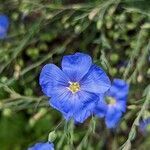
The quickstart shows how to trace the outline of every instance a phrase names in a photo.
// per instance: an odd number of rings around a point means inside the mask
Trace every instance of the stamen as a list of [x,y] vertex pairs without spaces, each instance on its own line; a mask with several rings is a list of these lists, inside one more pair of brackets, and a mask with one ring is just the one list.
[[69,82],[70,85],[69,85],[68,89],[73,93],[75,93],[79,91],[80,90],[80,86],[78,82]]
[[112,97],[108,97],[110,96],[106,97],[106,99],[105,100],[107,104],[111,105],[115,105],[116,103],[116,99],[115,99]]

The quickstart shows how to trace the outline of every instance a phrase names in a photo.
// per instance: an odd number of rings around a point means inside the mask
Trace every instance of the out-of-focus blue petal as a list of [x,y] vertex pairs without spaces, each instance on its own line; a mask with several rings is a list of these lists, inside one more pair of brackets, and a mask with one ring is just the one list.
[[32,147],[28,148],[28,150],[54,150],[54,146],[53,143],[45,142],[47,143],[38,143],[36,144]]
[[95,109],[94,110],[94,114],[99,117],[101,118],[104,117],[107,111],[107,105],[104,103],[99,102]]
[[7,32],[9,25],[9,20],[7,16],[2,14],[0,16],[0,39],[2,39],[6,37]]
[[0,28],[0,39],[1,39],[5,38],[7,34],[6,29],[5,29],[1,27]]
[[48,64],[44,66],[41,72],[40,77],[40,81],[39,81],[42,88],[42,91],[49,97],[56,93],[57,93],[65,89],[69,86],[69,80],[68,78],[56,65],[52,64]]
[[113,81],[113,85],[120,87],[128,86],[127,82],[123,81],[125,80],[115,78]]
[[8,28],[9,26],[9,19],[6,15],[2,14],[0,14],[0,26],[4,28]]
[[115,128],[118,124],[119,120],[121,119],[122,113],[120,110],[116,109],[114,108],[116,107],[108,106],[107,114],[106,114],[105,118],[105,122],[108,128]]
[[117,103],[115,105],[116,108],[121,111],[124,112],[126,111],[126,101],[124,101],[120,100],[122,101],[117,101]]
[[[120,79],[114,79],[114,80],[111,87],[110,88],[104,95],[102,94],[101,93],[100,99],[94,110],[94,112],[97,116],[102,117],[104,116],[105,118],[105,122],[108,128],[115,128],[117,125],[120,119],[121,119],[122,113],[126,111],[126,101],[128,93],[128,88],[129,88],[128,84],[124,81]],[[105,100],[108,95],[109,98],[109,96],[113,98],[115,101],[115,103],[111,103],[111,100],[110,102],[105,101]]]
[[127,84],[124,80],[118,79],[114,79],[111,87],[107,94],[107,95],[112,97],[116,99],[117,100],[121,100],[126,101],[129,89],[129,87],[128,82]]
[[105,116],[107,111],[107,107],[108,107],[105,101],[104,100],[104,95],[102,94],[100,94],[99,99],[99,101],[98,101],[94,110],[94,114],[99,117],[101,118]]
[[99,67],[95,65],[92,65],[92,66],[89,71],[86,75],[81,81],[80,84],[81,84],[81,88],[82,90],[91,92],[100,94],[105,92],[110,88],[111,84],[109,79],[105,72]]
[[[146,135],[147,133],[150,133],[150,130],[149,131],[147,131],[147,127],[149,127],[150,126],[150,117],[148,117],[147,119],[144,119],[144,120],[140,121],[140,126],[139,126],[140,131],[142,132],[142,134]],[[150,129],[150,128],[149,129]]]
[[70,81],[75,82],[77,82],[81,80],[83,76],[87,73],[91,66],[92,62],[92,60],[90,56],[86,54],[80,53],[76,53],[73,55],[68,55],[63,57],[62,64],[62,70],[69,76],[70,80]]

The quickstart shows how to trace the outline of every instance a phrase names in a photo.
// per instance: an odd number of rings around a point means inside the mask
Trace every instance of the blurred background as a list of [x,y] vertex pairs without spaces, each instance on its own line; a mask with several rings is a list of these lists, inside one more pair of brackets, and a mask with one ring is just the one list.
[[56,132],[57,137],[54,143],[57,150],[72,150],[69,145],[72,141],[75,150],[116,150],[120,148],[137,150],[148,150],[150,146],[150,132],[142,133],[138,127],[140,120],[150,117],[150,85],[150,50],[150,0],[31,0],[0,0],[0,14],[5,14],[9,19],[9,26],[7,35],[4,39],[0,39],[0,150],[25,150],[33,144],[39,141],[47,141],[47,137],[50,131],[53,131],[57,125],[62,121],[61,114],[57,111],[49,107],[47,99],[43,94],[39,85],[39,74],[42,67],[47,63],[54,63],[59,66],[64,55],[79,52],[87,53],[91,55],[95,63],[100,66],[106,71],[110,78],[121,78],[127,80],[130,84],[130,88],[127,111],[124,115],[117,129],[112,131],[106,128],[104,121],[96,118],[93,121],[90,117],[84,124],[73,126],[70,124],[67,128],[64,122]]

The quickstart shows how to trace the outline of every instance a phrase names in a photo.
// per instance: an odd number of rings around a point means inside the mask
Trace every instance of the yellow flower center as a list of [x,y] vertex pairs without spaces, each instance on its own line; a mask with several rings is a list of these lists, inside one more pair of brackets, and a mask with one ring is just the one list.
[[78,82],[69,82],[70,85],[69,85],[68,89],[73,93],[75,93],[79,91],[80,90],[80,86]]
[[106,97],[106,100],[107,104],[112,105],[116,104],[116,100],[112,97]]

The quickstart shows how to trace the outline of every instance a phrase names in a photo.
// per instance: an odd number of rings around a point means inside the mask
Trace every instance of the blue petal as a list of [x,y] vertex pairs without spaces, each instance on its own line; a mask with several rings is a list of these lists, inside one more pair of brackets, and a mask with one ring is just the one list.
[[121,101],[117,101],[117,103],[115,105],[116,109],[121,110],[119,111],[125,112],[126,110],[126,101],[119,100]]
[[119,120],[121,119],[122,113],[121,111],[112,106],[108,106],[108,108],[105,118],[105,122],[108,128],[115,128],[118,124]]
[[9,25],[9,20],[7,16],[5,15],[0,15],[0,39],[2,39],[6,37],[7,32]]
[[92,93],[81,91],[83,92],[79,92],[78,94],[79,98],[82,102],[83,103],[82,107],[76,108],[73,114],[72,118],[73,118],[75,122],[82,123],[90,116],[93,114],[93,111],[96,106],[98,100],[99,100],[98,96]]
[[[82,106],[87,108],[85,109],[90,109],[90,110],[94,108],[95,104],[98,102],[99,98],[98,96],[92,93],[84,91],[80,91],[79,93],[78,91],[78,95],[80,100],[83,104]],[[94,103],[94,107],[93,105]]]
[[108,107],[105,101],[104,100],[104,95],[102,94],[100,94],[99,99],[99,101],[98,101],[94,110],[94,114],[99,117],[101,118],[105,116],[107,111],[107,107]]
[[49,102],[52,107],[56,109],[62,113],[66,120],[69,120],[73,115],[73,114],[77,108],[78,109],[83,108],[83,104],[81,100],[80,99],[77,94],[73,94],[69,91],[65,91],[63,92],[63,91],[61,92],[56,95],[52,96]]
[[65,91],[54,96],[50,99],[50,105],[61,112],[66,120],[68,120],[72,118],[75,122],[82,122],[90,116],[94,109],[97,101],[98,101],[98,96],[92,93],[81,91],[73,94],[73,93],[68,90],[69,91]]
[[116,99],[118,101],[119,100],[126,101],[127,100],[128,90],[129,92],[129,87],[128,82],[127,84],[124,80],[118,79],[114,79],[111,87],[107,94],[107,95],[112,97]]
[[76,124],[77,123],[83,123],[86,119],[92,115],[92,111],[86,110],[86,108],[83,109],[79,111],[74,114],[73,118]]
[[[75,112],[63,113],[64,118],[68,121],[72,119],[73,119],[75,124],[82,123],[89,117],[94,114],[93,113],[92,108],[91,110],[86,108],[82,108],[82,110],[80,107],[80,109],[73,111]],[[96,106],[94,104],[91,105]]]
[[0,27],[2,27],[7,29],[9,25],[9,20],[7,16],[5,15],[0,15]]
[[72,94],[69,90],[66,89],[65,91],[65,89],[60,91],[55,95],[53,95],[49,101],[49,102],[51,106],[59,111],[65,115],[66,114],[73,109],[74,106],[75,108],[73,101],[74,103],[74,98]]
[[32,147],[28,148],[28,150],[54,150],[54,146],[53,143],[45,142],[47,143],[38,143],[36,144]]
[[56,93],[57,93],[62,90],[67,89],[65,88],[69,86],[69,80],[68,78],[56,65],[52,64],[47,64],[49,65],[45,65],[42,70],[40,76],[40,84],[42,88],[42,91],[49,97]]
[[105,92],[109,89],[111,84],[110,85],[110,81],[108,77],[104,71],[99,67],[95,65],[92,65],[92,66],[89,71],[86,75],[81,81],[80,83],[81,85],[81,89],[87,91],[95,93],[101,94]]
[[113,84],[119,87],[121,87],[128,86],[128,83],[124,80],[115,78],[113,81]]
[[4,28],[0,27],[0,39],[2,39],[6,37],[7,33],[7,32]]
[[83,76],[87,73],[90,67],[91,67],[92,61],[91,57],[89,55],[81,53],[76,53],[73,55],[64,56],[62,62],[62,70],[69,76],[70,80],[70,81],[75,82],[77,82],[81,80]]

